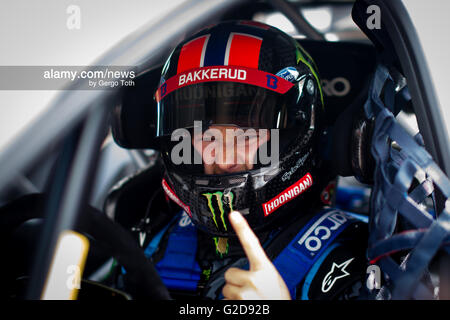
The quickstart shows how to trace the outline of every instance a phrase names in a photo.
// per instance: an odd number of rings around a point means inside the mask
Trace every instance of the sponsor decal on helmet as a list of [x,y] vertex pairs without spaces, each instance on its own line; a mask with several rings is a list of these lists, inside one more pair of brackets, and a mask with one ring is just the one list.
[[298,79],[299,75],[299,73],[297,69],[293,67],[286,67],[278,72],[276,75],[290,82],[294,82]]
[[233,204],[234,194],[230,191],[225,193],[218,191],[213,193],[203,193],[202,195],[206,197],[208,207],[212,215],[213,220],[218,230],[219,229],[219,225],[217,221],[217,217],[215,207],[219,208],[220,217],[223,227],[227,232],[227,226],[225,222],[225,207],[229,213],[233,211],[232,202]]
[[318,85],[321,102],[323,107],[324,103],[323,96],[322,86],[321,86],[319,77],[316,71],[316,66],[313,59],[311,57],[303,48],[298,42],[294,40],[295,41],[296,49],[297,63],[301,62],[307,66],[313,75]]
[[[217,221],[217,217],[215,207],[219,208],[220,217],[223,227],[227,232],[227,226],[225,220],[225,209],[229,213],[233,211],[233,204],[234,194],[230,191],[224,192],[218,191],[213,193],[203,193],[202,195],[206,197],[208,207],[212,215],[213,220],[218,230],[220,229]],[[227,238],[219,237],[213,237],[216,249],[216,253],[222,257],[228,253],[228,249],[229,247]]]
[[307,173],[306,175],[289,187],[273,198],[267,202],[262,204],[263,209],[265,216],[267,216],[288,202],[297,197],[306,190],[313,185],[313,180],[311,174]]
[[165,179],[163,177],[162,181],[162,185],[163,189],[170,199],[172,200],[182,208],[188,213],[190,217],[192,217],[190,209],[190,207],[183,203],[178,197],[175,193],[170,187]]
[[355,259],[351,258],[338,265],[334,261],[331,270],[326,274],[322,282],[322,286],[321,289],[323,293],[329,292],[338,279],[340,279],[349,276],[350,274],[349,272],[345,270],[348,265]]
[[303,166],[306,160],[310,154],[311,152],[311,150],[309,150],[303,157],[299,158],[294,166],[288,171],[283,174],[282,179],[283,182],[290,179],[292,175],[296,172],[299,167]]

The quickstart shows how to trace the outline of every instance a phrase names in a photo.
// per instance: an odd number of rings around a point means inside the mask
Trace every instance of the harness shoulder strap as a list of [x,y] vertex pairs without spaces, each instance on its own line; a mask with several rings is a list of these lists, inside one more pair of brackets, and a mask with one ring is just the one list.
[[275,266],[284,280],[289,290],[292,298],[296,296],[296,289],[312,267],[320,258],[323,253],[334,243],[336,238],[348,227],[353,224],[361,221],[349,213],[335,209],[325,209],[311,219],[300,231],[287,246],[273,261]]
[[201,275],[201,269],[196,260],[197,242],[197,231],[187,214],[183,211],[170,223],[164,228],[154,237],[145,250],[146,255],[150,257],[154,254],[167,230],[176,223],[170,233],[163,258],[155,265],[165,285],[170,289],[176,290],[191,291],[197,290],[197,285]]
[[[374,185],[372,191],[368,257],[372,263],[378,262],[390,280],[393,299],[424,298],[434,298],[434,293],[426,288],[420,280],[438,251],[442,249],[450,252],[448,244],[450,213],[448,206],[444,207],[441,212],[429,213],[422,205],[424,200],[430,196],[434,202],[434,189],[438,188],[446,200],[450,198],[450,181],[423,146],[420,136],[412,137],[398,123],[394,115],[398,108],[393,98],[395,91],[392,77],[386,66],[379,64],[369,90],[369,96],[364,107],[367,118],[376,118],[371,151],[377,165],[374,174]],[[401,265],[390,256],[391,253],[407,249],[411,250]],[[412,226],[408,232],[396,233],[397,222],[400,218],[405,220]],[[409,191],[418,173],[425,173],[425,179],[415,190]],[[380,97],[383,88],[386,96],[391,97],[383,102]],[[392,147],[391,141],[396,141],[397,147]],[[406,94],[404,99],[411,99]]]
[[[289,288],[292,297],[296,297],[296,289],[301,282],[313,267],[320,265],[320,257],[330,249],[338,236],[351,225],[362,221],[350,213],[335,209],[325,209],[308,221],[290,242],[272,262],[278,270]],[[182,213],[171,223],[152,239],[145,251],[148,258],[153,255],[163,236],[172,225],[176,223],[170,233],[164,257],[155,265],[164,283],[169,289],[195,291],[201,276],[201,269],[195,259],[197,248],[197,234],[196,229],[187,215]],[[240,267],[248,269],[248,262],[241,259],[243,263]],[[282,232],[271,241],[278,241],[283,235]],[[224,283],[223,276],[218,282]]]

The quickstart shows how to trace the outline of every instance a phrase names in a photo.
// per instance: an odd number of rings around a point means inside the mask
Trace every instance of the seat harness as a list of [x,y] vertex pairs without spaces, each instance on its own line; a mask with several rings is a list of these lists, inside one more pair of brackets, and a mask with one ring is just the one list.
[[[308,273],[315,273],[330,250],[338,245],[337,236],[349,226],[362,221],[350,213],[335,209],[328,208],[323,210],[307,222],[289,243],[273,261],[273,263],[286,283],[292,297],[296,296],[297,287],[304,279],[308,279]],[[165,285],[171,290],[196,291],[202,272],[200,267],[196,260],[197,244],[197,230],[186,213],[182,211],[174,219],[176,224],[170,232],[164,256],[155,266],[159,273]],[[156,251],[164,235],[169,229],[169,225],[154,236],[145,250],[145,254],[150,258]],[[248,261],[241,266],[248,270]],[[307,290],[310,283],[306,282],[303,288]],[[302,291],[303,298],[308,296]],[[277,236],[270,241],[277,241]],[[217,298],[221,298],[220,294]]]

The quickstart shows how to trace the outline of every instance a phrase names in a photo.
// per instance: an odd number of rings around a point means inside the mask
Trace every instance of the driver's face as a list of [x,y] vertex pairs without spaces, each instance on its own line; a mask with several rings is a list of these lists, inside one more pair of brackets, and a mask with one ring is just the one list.
[[259,147],[270,139],[270,133],[267,129],[265,134],[260,134],[260,130],[246,130],[240,129],[234,126],[212,125],[205,133],[194,135],[192,141],[194,147],[202,156],[205,174],[218,174],[233,173],[250,170],[253,168],[256,154]]

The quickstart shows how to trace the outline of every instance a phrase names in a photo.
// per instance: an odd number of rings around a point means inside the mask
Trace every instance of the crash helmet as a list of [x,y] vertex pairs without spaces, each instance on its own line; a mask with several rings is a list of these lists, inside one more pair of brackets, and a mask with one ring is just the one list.
[[[270,230],[289,216],[303,214],[311,202],[317,199],[326,182],[324,171],[318,150],[322,126],[321,121],[324,110],[322,91],[318,71],[313,59],[294,38],[274,27],[255,21],[227,21],[203,28],[176,46],[163,66],[160,83],[154,96],[157,103],[157,135],[161,145],[161,154],[165,169],[162,186],[166,194],[186,212],[198,228],[216,237],[231,237],[235,235],[227,215],[234,210],[241,212],[255,233]],[[256,143],[257,151],[252,153],[252,165],[239,171],[206,172],[203,153],[211,144],[200,150],[194,147],[193,137],[206,137],[208,132],[220,127],[235,128],[246,141],[257,137],[261,143]],[[218,138],[210,134],[208,143]]]

